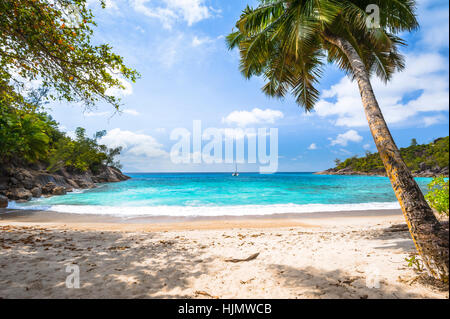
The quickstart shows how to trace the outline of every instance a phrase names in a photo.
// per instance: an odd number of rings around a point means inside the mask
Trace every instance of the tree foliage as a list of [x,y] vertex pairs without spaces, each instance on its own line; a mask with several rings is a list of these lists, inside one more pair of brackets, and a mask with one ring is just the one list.
[[449,215],[449,180],[442,177],[438,177],[433,179],[433,180],[428,186],[429,191],[425,197],[432,208],[436,210],[439,214],[444,215],[448,217]]
[[13,108],[0,103],[0,163],[4,163],[9,160],[15,157],[19,157],[31,162],[47,158],[55,140],[59,139],[63,135],[57,129],[57,123],[52,120],[49,116],[44,113],[38,113],[31,109],[23,109]]
[[[93,45],[93,28],[95,24],[91,10],[87,8],[87,0],[0,0],[0,165],[17,160],[28,163],[46,163],[51,171],[64,167],[80,171],[91,170],[95,172],[103,165],[121,166],[114,159],[120,152],[120,148],[111,149],[97,142],[106,132],[99,132],[92,138],[87,137],[84,129],[80,128],[76,129],[76,138],[71,138],[58,129],[58,125],[43,109],[44,104],[51,100],[79,102],[89,108],[99,101],[104,101],[119,109],[120,99],[108,93],[113,89],[124,89],[123,80],[129,80],[134,82],[139,75],[136,71],[125,66],[122,57],[112,52],[111,46],[107,44]],[[40,88],[34,89],[32,83],[40,83]],[[105,1],[99,0],[103,6]]]
[[[404,59],[398,49],[406,43],[397,35],[401,32],[415,30],[418,26],[415,14],[415,1],[409,0],[260,0],[260,4],[255,8],[247,6],[237,22],[235,31],[228,35],[227,42],[230,49],[238,48],[240,52],[240,69],[244,77],[263,76],[267,84],[262,88],[263,92],[272,97],[283,97],[290,93],[296,97],[297,103],[307,111],[311,111],[320,97],[317,85],[322,75],[325,62],[335,63],[338,67],[353,77],[351,64],[344,52],[329,39],[336,37],[342,38],[349,42],[359,54],[365,65],[368,72],[377,76],[387,82],[396,71],[404,68]],[[367,23],[369,16],[365,9],[370,5],[378,6],[380,14],[379,28],[372,27]]]
[[34,80],[41,81],[43,89],[50,89],[49,98],[74,102],[80,102],[89,107],[94,105],[97,101],[102,100],[112,104],[115,108],[119,108],[119,99],[109,93],[108,89],[116,88],[123,89],[123,78],[134,82],[138,76],[137,72],[125,66],[122,57],[112,52],[109,44],[93,45],[92,40],[94,22],[91,10],[87,8],[87,0],[0,0],[0,103],[8,105],[24,106],[24,98],[27,94],[27,84]]
[[117,148],[111,149],[104,145],[98,144],[98,139],[102,137],[105,133],[105,131],[97,132],[92,139],[86,136],[85,129],[78,127],[75,132],[75,139],[65,136],[63,138],[59,139],[49,157],[49,170],[55,170],[60,168],[67,167],[80,171],[87,171],[88,169],[95,173],[97,172],[101,166],[108,165],[120,168],[120,163],[114,160],[115,156],[120,154],[121,148]]
[[[412,172],[418,171],[421,169],[430,169],[436,167],[442,168],[449,167],[449,137],[443,137],[445,138],[440,138],[431,143],[419,145],[419,144],[413,145],[400,149],[401,154],[406,164]],[[336,169],[340,170],[341,169],[350,168],[355,171],[362,172],[375,172],[384,171],[384,166],[378,154],[379,153],[366,153],[366,156],[359,158],[356,156],[349,158],[337,164]]]
[[102,165],[110,165],[120,168],[120,163],[115,161],[115,157],[120,154],[121,148],[111,149],[104,145],[99,144],[98,140],[104,135],[105,131],[97,132],[93,138],[88,138],[83,128],[76,128],[76,137],[73,139],[58,129],[58,124],[46,112],[40,112],[35,109],[21,109],[10,107],[0,104],[0,165],[15,161],[19,159],[28,163],[34,163],[38,162],[47,164],[49,170],[55,170],[66,167],[80,172],[90,170],[95,173]]

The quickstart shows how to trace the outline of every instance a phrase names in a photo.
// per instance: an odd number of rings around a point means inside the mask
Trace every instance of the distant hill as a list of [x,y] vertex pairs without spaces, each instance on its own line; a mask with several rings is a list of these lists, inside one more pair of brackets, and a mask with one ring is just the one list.
[[[424,177],[445,176],[449,176],[449,136],[434,140],[431,144],[426,144],[418,145],[415,139],[412,139],[411,146],[400,149],[401,154],[407,165],[416,177]],[[385,169],[378,153],[373,153],[367,152],[365,157],[359,157],[355,156],[347,159],[344,161],[336,160],[336,167],[322,172],[316,173],[327,175],[386,175]]]

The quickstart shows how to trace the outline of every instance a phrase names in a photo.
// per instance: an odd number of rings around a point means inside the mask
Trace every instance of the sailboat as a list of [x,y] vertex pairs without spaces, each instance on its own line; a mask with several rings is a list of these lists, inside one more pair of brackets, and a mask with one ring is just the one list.
[[239,176],[239,174],[237,170],[237,162],[236,164],[235,171],[235,172],[231,175],[235,177]]

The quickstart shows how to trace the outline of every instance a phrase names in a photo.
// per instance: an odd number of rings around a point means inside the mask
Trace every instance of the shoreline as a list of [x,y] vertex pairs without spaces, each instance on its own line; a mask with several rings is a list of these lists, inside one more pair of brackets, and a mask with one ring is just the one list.
[[[241,216],[161,220],[133,220],[109,219],[104,216],[78,216],[50,212],[11,211],[0,216],[0,298],[177,298],[200,299],[216,298],[263,299],[346,299],[417,298],[448,299],[448,288],[437,287],[419,279],[419,274],[404,261],[415,251],[409,232],[398,224],[406,225],[400,210],[384,211],[370,211],[302,214],[277,216]],[[77,265],[80,272],[80,289],[66,288],[67,265]],[[373,280],[379,283],[378,289],[367,284]],[[248,261],[249,256],[256,256]]]
[[[352,171],[348,171],[342,172],[338,171],[324,170],[326,171],[313,172],[314,175],[321,175],[348,176],[356,176],[377,177],[388,177],[386,173],[380,174],[382,173],[366,172]],[[421,173],[412,173],[413,178],[432,178],[443,177],[448,178],[449,176],[448,174],[430,173],[431,174]]]
[[158,231],[207,229],[260,228],[313,227],[318,227],[322,224],[330,225],[335,222],[340,224],[354,220],[378,220],[379,222],[394,221],[403,222],[403,216],[400,209],[347,211],[275,214],[269,215],[250,215],[236,216],[232,215],[214,216],[159,216],[119,217],[103,215],[89,215],[36,210],[2,209],[0,213],[0,225],[44,225],[55,228],[100,229],[104,230],[143,231]]

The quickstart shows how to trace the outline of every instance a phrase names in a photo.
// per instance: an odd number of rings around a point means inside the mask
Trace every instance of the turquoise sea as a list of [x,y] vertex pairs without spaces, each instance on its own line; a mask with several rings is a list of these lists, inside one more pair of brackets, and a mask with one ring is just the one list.
[[[269,175],[254,173],[243,173],[238,177],[232,177],[230,173],[135,173],[127,174],[133,178],[125,182],[102,184],[96,189],[74,191],[64,196],[35,199],[26,203],[11,203],[9,208],[32,209],[42,209],[70,213],[115,215],[116,216],[201,216],[236,215],[254,215],[372,209],[391,209],[399,207],[388,179],[384,177],[315,175],[311,173],[280,173]],[[417,178],[418,183],[424,192],[431,178]]]

